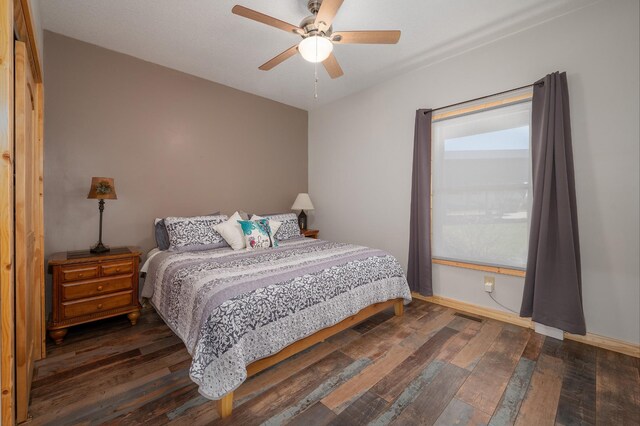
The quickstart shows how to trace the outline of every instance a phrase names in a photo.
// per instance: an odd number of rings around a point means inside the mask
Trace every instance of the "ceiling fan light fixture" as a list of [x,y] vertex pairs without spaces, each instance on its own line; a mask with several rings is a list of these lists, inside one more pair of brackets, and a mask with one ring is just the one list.
[[322,62],[327,59],[333,50],[333,43],[328,38],[321,36],[314,35],[305,38],[298,44],[298,49],[303,58],[308,61],[314,63]]

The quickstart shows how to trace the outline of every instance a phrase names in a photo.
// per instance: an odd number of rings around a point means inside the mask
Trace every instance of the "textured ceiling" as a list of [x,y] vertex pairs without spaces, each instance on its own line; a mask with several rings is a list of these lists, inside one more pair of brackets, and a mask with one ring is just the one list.
[[268,72],[258,70],[258,66],[299,41],[299,37],[232,14],[231,9],[234,4],[240,4],[297,25],[308,13],[305,0],[107,0],[40,0],[40,12],[43,27],[49,30],[291,105],[309,110],[365,88],[405,71],[440,60],[584,6],[591,1],[579,0],[346,0],[333,23],[334,30],[401,29],[402,36],[398,46],[340,45],[335,47],[335,53],[345,73],[343,77],[332,81],[319,65],[319,99],[313,97],[314,65],[305,61],[298,55]]

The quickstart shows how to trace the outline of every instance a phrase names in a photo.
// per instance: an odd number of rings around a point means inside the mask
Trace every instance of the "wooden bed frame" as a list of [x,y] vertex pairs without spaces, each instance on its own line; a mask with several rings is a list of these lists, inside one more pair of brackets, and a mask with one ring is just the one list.
[[[368,306],[357,313],[332,326],[322,329],[317,332],[286,347],[279,352],[268,357],[258,360],[247,366],[247,378],[252,376],[296,354],[344,330],[352,327],[357,324],[378,313],[393,306],[395,311],[395,315],[399,316],[403,315],[404,309],[404,299],[400,298],[378,303]],[[224,418],[230,416],[232,412],[233,404],[233,392],[230,392],[217,401],[219,417]]]

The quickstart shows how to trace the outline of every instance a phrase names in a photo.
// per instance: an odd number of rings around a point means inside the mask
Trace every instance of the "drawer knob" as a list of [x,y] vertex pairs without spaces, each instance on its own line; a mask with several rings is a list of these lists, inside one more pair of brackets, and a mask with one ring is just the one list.
[[116,270],[116,272],[120,272],[120,268],[116,268],[115,272]]
[[83,273],[79,273],[78,276],[78,277],[82,278],[80,277],[83,277],[84,274]]
[[101,285],[100,284],[97,288],[97,291],[101,291],[103,290],[103,286]]
[[102,304],[98,304],[97,307],[98,309],[102,309],[103,305]]

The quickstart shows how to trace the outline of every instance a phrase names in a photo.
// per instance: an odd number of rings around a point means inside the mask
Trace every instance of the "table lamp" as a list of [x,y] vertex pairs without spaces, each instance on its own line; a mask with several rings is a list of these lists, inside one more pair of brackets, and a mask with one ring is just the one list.
[[99,229],[99,239],[97,244],[90,249],[90,253],[103,253],[107,252],[111,249],[102,243],[102,223],[105,199],[117,199],[113,178],[99,177],[92,177],[91,187],[87,199],[98,199],[99,201],[100,222]]
[[304,210],[313,210],[314,207],[308,194],[306,193],[299,193],[296,198],[291,208],[293,210],[301,210],[298,218],[300,230],[307,230],[307,216]]

